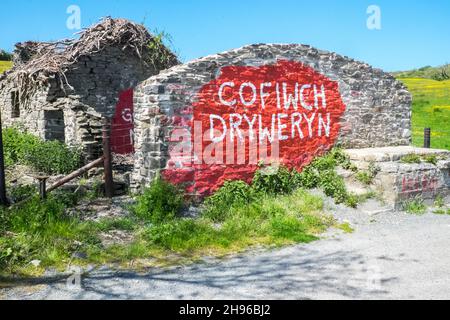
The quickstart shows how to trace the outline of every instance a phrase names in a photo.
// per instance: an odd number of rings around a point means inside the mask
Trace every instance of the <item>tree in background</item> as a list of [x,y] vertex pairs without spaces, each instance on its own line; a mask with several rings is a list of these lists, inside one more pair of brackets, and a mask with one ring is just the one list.
[[0,61],[11,61],[12,59],[12,54],[7,52],[3,50],[0,50]]

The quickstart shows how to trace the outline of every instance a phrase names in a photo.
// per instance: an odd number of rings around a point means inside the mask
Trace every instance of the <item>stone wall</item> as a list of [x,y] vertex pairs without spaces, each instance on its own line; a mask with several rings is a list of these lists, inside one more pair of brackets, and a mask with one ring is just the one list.
[[[420,148],[409,146],[403,146],[399,147],[391,147],[364,149],[345,150],[351,161],[361,170],[368,170],[370,166],[377,168],[377,172],[370,187],[371,190],[376,190],[379,195],[381,195],[385,203],[396,209],[401,209],[405,202],[416,199],[429,200],[433,201],[436,197],[440,196],[444,198],[450,195],[450,152],[445,150]],[[423,159],[417,163],[405,163],[400,160],[411,153]],[[432,163],[422,160],[432,156],[434,157]]]
[[[255,162],[249,162],[252,149],[250,142],[256,140],[260,150],[262,141],[268,137],[270,153],[278,145],[279,160],[286,165],[300,169],[314,158],[338,143],[345,147],[359,148],[364,147],[407,145],[411,143],[411,96],[404,86],[390,75],[368,65],[337,54],[318,50],[305,45],[278,45],[261,44],[249,46],[196,60],[170,69],[145,81],[137,87],[134,93],[135,115],[135,166],[133,174],[133,188],[137,189],[149,183],[159,171],[170,181],[186,188],[188,192],[203,195],[215,191],[225,180],[238,179],[250,181],[258,166]],[[195,122],[203,130],[212,129],[209,142],[215,150],[224,150],[223,144],[217,149],[217,143],[223,143],[227,146],[233,145],[232,150],[239,150],[239,145],[246,145],[237,154],[244,154],[244,163],[206,162],[200,157],[208,148],[205,140],[195,141]],[[249,144],[244,144],[247,136]],[[270,141],[270,136],[277,141]]]

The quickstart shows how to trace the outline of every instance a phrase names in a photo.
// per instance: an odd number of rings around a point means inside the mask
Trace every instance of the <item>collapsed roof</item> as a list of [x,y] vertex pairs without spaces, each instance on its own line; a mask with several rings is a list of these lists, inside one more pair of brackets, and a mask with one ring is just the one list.
[[124,19],[113,19],[107,16],[97,24],[83,30],[78,39],[66,39],[54,42],[26,42],[16,44],[16,49],[14,53],[14,65],[12,69],[0,76],[0,80],[14,81],[14,85],[18,90],[22,101],[26,100],[34,89],[46,84],[48,80],[56,78],[63,90],[65,85],[70,86],[65,75],[66,71],[79,61],[80,57],[92,55],[102,52],[107,47],[116,46],[125,51],[130,51],[146,64],[156,68],[166,65],[172,65],[180,63],[175,55],[162,44],[161,37],[153,35],[143,26]]

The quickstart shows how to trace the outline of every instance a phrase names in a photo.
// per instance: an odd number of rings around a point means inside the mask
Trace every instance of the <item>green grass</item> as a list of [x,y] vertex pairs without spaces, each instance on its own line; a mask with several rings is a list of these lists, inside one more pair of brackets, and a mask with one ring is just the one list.
[[361,171],[357,172],[357,173],[355,177],[356,179],[357,180],[367,186],[371,184],[372,184],[373,178],[374,178],[371,174],[370,172],[366,171]]
[[[299,243],[307,243],[317,239],[319,234],[336,223],[333,218],[323,213],[324,205],[322,198],[311,194],[301,188],[285,195],[260,195],[257,200],[251,201],[239,207],[232,206],[221,223],[217,223],[205,215],[194,219],[176,216],[163,220],[157,220],[152,223],[138,216],[95,222],[84,222],[66,215],[67,209],[75,204],[80,198],[69,197],[71,194],[52,195],[44,202],[35,197],[17,207],[0,210],[0,275],[7,276],[12,274],[25,275],[38,275],[51,267],[63,271],[71,264],[85,265],[89,263],[139,267],[139,261],[150,259],[152,266],[169,265],[194,261],[204,256],[222,256],[245,250],[252,246],[278,246]],[[124,230],[133,236],[132,243],[120,244],[104,247],[101,243],[100,234],[111,230]],[[73,256],[76,251],[86,254],[86,259],[80,259]],[[34,260],[40,260],[40,267],[35,267],[30,263]]]
[[12,62],[10,61],[0,61],[0,74],[12,68]]
[[420,155],[413,153],[405,155],[401,158],[400,162],[405,163],[411,164],[415,163],[417,164],[421,163],[421,159]]
[[340,224],[336,226],[337,228],[341,230],[345,233],[353,233],[354,231],[354,229],[350,226],[351,225],[347,222]]
[[423,146],[423,129],[430,126],[432,132],[431,137],[431,148],[446,149],[450,150],[450,80],[442,81],[437,81],[429,79],[415,78],[399,78],[406,85],[413,96],[412,115],[412,126],[413,144],[416,146]]
[[219,225],[205,215],[199,219],[183,218],[176,218],[172,220],[144,227],[138,232],[139,237],[132,247],[133,252],[128,248],[121,246],[112,247],[101,252],[96,252],[95,256],[104,261],[111,259],[124,261],[130,257],[137,257],[142,253],[144,257],[152,254],[164,252],[168,255],[194,260],[206,255],[220,256],[244,250],[251,246],[258,245],[283,245],[313,241],[317,239],[317,235],[324,231],[330,226],[334,224],[334,219],[321,213],[324,205],[322,199],[300,189],[289,195],[274,196],[266,195],[238,208],[234,206]]
[[412,199],[404,202],[402,207],[404,211],[410,214],[417,215],[422,215],[426,212],[427,208],[428,207],[424,204],[422,199]]
[[[317,158],[302,174],[282,168],[272,175],[257,174],[250,185],[240,181],[228,182],[202,204],[200,217],[194,218],[183,218],[179,212],[188,205],[187,199],[173,186],[158,178],[138,197],[135,205],[130,206],[130,218],[94,222],[84,222],[66,215],[67,210],[74,207],[80,199],[69,193],[53,196],[42,203],[36,196],[15,207],[0,210],[0,274],[39,274],[51,266],[63,270],[70,264],[111,264],[128,267],[132,266],[139,267],[143,260],[152,262],[144,266],[170,265],[195,261],[205,256],[223,256],[245,250],[253,246],[279,246],[313,241],[328,228],[337,225],[333,217],[325,214],[323,199],[305,190],[309,188],[319,187],[337,202],[356,207],[360,199],[346,191],[344,182],[337,174],[335,168],[340,165],[354,170],[340,149],[334,149],[323,157]],[[128,242],[104,247],[102,243],[102,234],[112,230],[125,230]],[[36,190],[27,188],[19,188],[15,193],[16,198],[23,198]],[[346,232],[351,232],[350,225],[337,226]],[[40,266],[36,267],[29,263],[34,260],[40,260]],[[83,199],[90,199],[89,193],[85,193]],[[82,258],[72,255],[83,252]]]

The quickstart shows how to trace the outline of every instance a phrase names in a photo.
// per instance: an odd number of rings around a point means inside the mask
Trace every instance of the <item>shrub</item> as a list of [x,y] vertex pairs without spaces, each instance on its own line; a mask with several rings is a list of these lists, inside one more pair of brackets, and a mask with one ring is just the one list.
[[81,154],[78,150],[67,147],[66,145],[58,141],[48,141],[39,143],[32,148],[32,149],[25,153],[24,159],[26,164],[32,167],[36,171],[52,175],[55,174],[69,174],[81,166]]
[[[336,166],[342,166],[353,171],[358,170],[350,161],[347,155],[339,148],[335,148],[324,156],[314,159],[311,164],[303,168],[301,172],[281,167],[273,173],[269,173],[265,169],[257,171],[253,180],[252,187],[259,192],[267,194],[288,194],[298,188],[303,188],[310,189],[318,187],[322,188],[326,195],[334,198],[336,203],[344,203],[349,206],[356,207],[358,201],[357,197],[348,194],[343,178],[336,173]],[[377,172],[377,168],[369,168],[369,174],[374,176]]]
[[177,215],[182,208],[184,203],[182,193],[173,185],[165,181],[160,177],[156,177],[148,188],[144,190],[143,194],[137,197],[137,202],[132,211],[140,218],[155,223],[160,223],[171,220]]
[[356,175],[356,179],[360,182],[366,185],[370,185],[372,183],[373,179],[373,177],[371,173],[367,171],[359,171]]
[[308,166],[304,168],[303,169],[300,173],[295,170],[293,171],[293,175],[292,179],[293,183],[296,187],[302,187],[307,189],[311,189],[315,188],[319,185],[320,179],[319,172],[311,166]]
[[259,192],[263,192],[267,194],[285,194],[290,192],[294,189],[292,185],[291,172],[290,170],[283,166],[276,168],[272,168],[270,167],[261,169],[256,172],[252,182],[252,187]]
[[361,198],[354,194],[347,194],[346,199],[345,197],[344,203],[345,205],[352,208],[356,208],[358,205],[363,199],[359,199]]
[[351,162],[349,157],[345,154],[341,148],[337,147],[335,147],[330,151],[328,156],[335,160],[336,165],[340,165],[343,169],[350,170],[356,172],[357,170],[356,166]]
[[23,132],[19,129],[15,127],[10,127],[2,130],[4,149],[5,165],[8,166],[18,163],[19,164],[25,164],[25,157],[27,153],[34,149],[34,147],[40,143],[40,139],[33,135],[26,132]]
[[348,195],[343,178],[334,171],[330,170],[321,172],[320,177],[321,177],[319,185],[323,190],[326,195],[334,198],[334,199],[337,204],[344,203],[347,199],[349,195]]
[[30,185],[20,185],[9,188],[9,195],[13,203],[17,203],[24,200],[29,198],[35,194],[36,194],[37,190],[36,186]]
[[231,209],[248,204],[256,198],[256,193],[248,184],[242,181],[226,181],[222,187],[211,196],[205,199],[204,206],[205,206],[204,215],[214,221],[219,222],[224,221]]
[[7,166],[15,164],[21,164],[30,166],[33,170],[47,174],[67,174],[79,168],[82,163],[81,151],[75,148],[71,148],[58,141],[44,141],[37,137],[16,127],[3,129],[4,152],[5,154],[5,162]]

